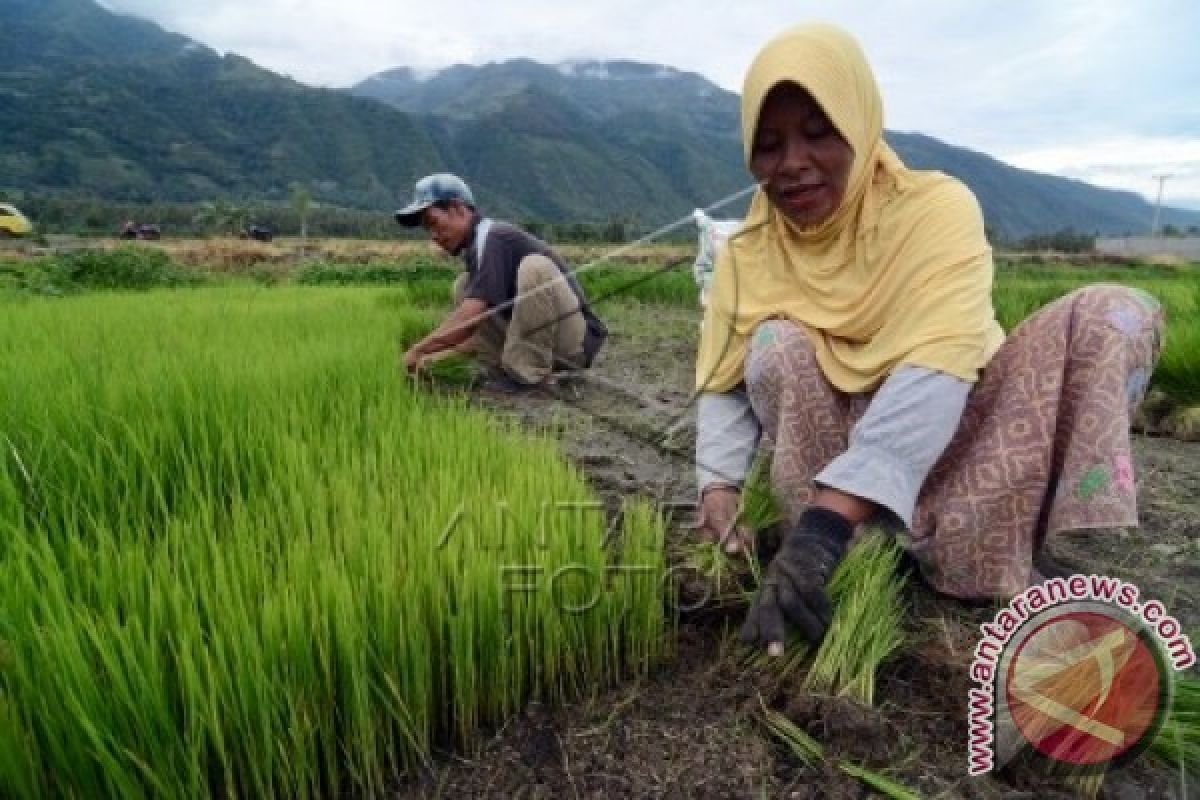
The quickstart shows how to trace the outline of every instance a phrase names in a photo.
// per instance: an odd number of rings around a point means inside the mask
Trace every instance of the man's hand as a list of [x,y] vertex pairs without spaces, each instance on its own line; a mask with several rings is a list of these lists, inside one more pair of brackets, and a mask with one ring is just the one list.
[[795,626],[806,639],[815,645],[823,639],[831,620],[831,608],[826,592],[826,584],[845,552],[853,531],[850,521],[835,512],[812,506],[802,516],[796,527],[786,535],[779,551],[769,566],[760,591],[749,611],[741,632],[742,641],[748,644],[766,645],[771,654],[781,654],[785,642],[788,624]]
[[736,486],[722,485],[706,489],[702,494],[697,528],[705,538],[723,545],[726,553],[736,554],[751,546],[752,534],[745,525],[735,525],[740,509],[740,491]]
[[431,358],[428,354],[421,352],[417,347],[413,347],[403,354],[403,361],[406,372],[412,376],[426,369]]
[[461,302],[451,314],[433,331],[410,348],[403,356],[404,367],[407,373],[413,375],[426,368],[432,362],[443,356],[470,348],[470,341],[476,329],[488,313],[488,306],[482,300],[467,298]]

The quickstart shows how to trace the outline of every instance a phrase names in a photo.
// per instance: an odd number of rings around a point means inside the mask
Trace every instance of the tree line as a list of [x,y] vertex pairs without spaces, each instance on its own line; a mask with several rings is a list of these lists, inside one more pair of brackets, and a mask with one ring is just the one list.
[[[297,183],[291,187],[287,205],[219,199],[198,203],[172,202],[115,202],[73,192],[49,193],[14,191],[0,192],[0,201],[14,203],[33,221],[39,233],[90,236],[116,236],[127,222],[158,225],[166,237],[196,237],[212,235],[239,235],[253,225],[265,227],[282,236],[312,236],[338,238],[387,239],[423,238],[423,233],[396,225],[391,207],[377,210],[352,209],[314,202],[311,192]],[[631,241],[648,232],[630,218],[615,218],[593,222],[555,222],[523,217],[514,221],[536,236],[553,242],[588,243]],[[676,239],[687,240],[693,236],[685,229]]]
[[[286,205],[219,199],[203,202],[115,202],[80,193],[66,192],[43,193],[14,190],[0,191],[0,202],[12,202],[34,221],[38,233],[92,236],[117,235],[128,221],[160,225],[163,235],[171,237],[197,237],[213,235],[239,235],[251,226],[265,227],[282,236],[312,236],[332,238],[391,239],[423,238],[421,233],[395,224],[391,208],[372,210],[349,208],[314,202],[311,192],[301,184],[291,185]],[[558,222],[526,217],[513,220],[534,235],[551,242],[572,243],[615,243],[632,241],[649,233],[651,229],[629,216],[597,221]],[[1009,240],[988,229],[988,237],[994,247],[1013,250],[1088,253],[1095,249],[1096,234],[1068,228]],[[1181,228],[1165,224],[1159,235],[1172,237],[1200,235],[1200,227]],[[689,242],[696,236],[693,229],[685,226],[667,239],[672,242]]]

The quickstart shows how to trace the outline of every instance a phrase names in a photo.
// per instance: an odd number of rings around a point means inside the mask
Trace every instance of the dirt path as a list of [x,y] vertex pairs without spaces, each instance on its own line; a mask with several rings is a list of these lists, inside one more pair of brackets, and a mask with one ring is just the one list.
[[[879,676],[879,710],[808,696],[794,679],[782,682],[742,665],[742,653],[733,641],[740,615],[692,614],[681,619],[677,652],[643,682],[609,689],[560,710],[534,707],[494,734],[475,756],[443,756],[434,771],[400,790],[399,797],[660,798],[855,798],[872,796],[859,782],[833,769],[805,767],[765,733],[756,718],[760,696],[824,742],[829,753],[880,769],[929,798],[1068,798],[1076,795],[1061,785],[1018,770],[1000,778],[968,779],[965,774],[967,670],[979,628],[995,611],[968,607],[910,586],[909,646]],[[660,502],[691,502],[694,492],[690,454],[693,432],[688,407],[697,315],[656,308],[612,310],[614,333],[591,378],[581,387],[561,391],[559,399],[481,400],[488,408],[559,436],[565,451],[614,509],[624,496],[639,495]],[[1136,446],[1142,528],[1074,536],[1055,543],[1054,554],[1071,565],[1139,582],[1145,595],[1160,598],[1190,631],[1200,630],[1200,445],[1139,437]],[[1128,800],[1180,797],[1176,776],[1143,760],[1108,777],[1100,797]],[[670,534],[677,543],[687,533],[677,525]]]

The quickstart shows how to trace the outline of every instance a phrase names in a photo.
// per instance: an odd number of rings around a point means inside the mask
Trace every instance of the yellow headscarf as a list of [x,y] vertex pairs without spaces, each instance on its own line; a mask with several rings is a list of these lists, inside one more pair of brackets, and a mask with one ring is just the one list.
[[977,200],[963,184],[941,173],[909,170],[883,139],[882,103],[874,77],[858,44],[842,30],[826,25],[803,25],[780,34],[761,51],[748,71],[742,96],[743,146],[749,166],[760,110],[770,90],[784,81],[798,84],[813,96],[855,153],[844,199],[831,217],[816,228],[802,231],[771,206],[761,187],[755,194],[745,221],[718,256],[697,362],[697,390],[726,391],[741,383],[750,336],[762,321],[782,317],[798,323],[812,339],[823,375],[839,390],[853,393],[872,390],[901,363],[927,367],[973,382],[1004,340],[991,300],[993,265]]

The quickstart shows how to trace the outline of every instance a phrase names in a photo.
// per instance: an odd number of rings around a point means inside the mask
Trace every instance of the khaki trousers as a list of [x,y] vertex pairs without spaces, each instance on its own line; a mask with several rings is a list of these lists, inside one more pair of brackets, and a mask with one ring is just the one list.
[[[540,383],[556,369],[578,369],[584,366],[583,344],[586,331],[586,321],[580,309],[578,299],[553,261],[543,255],[531,254],[520,262],[517,273],[517,294],[514,300],[511,319],[507,320],[498,312],[490,314],[478,327],[467,348],[484,365],[493,369],[501,369],[513,378],[527,384]],[[459,275],[454,286],[454,301],[457,306],[463,301],[467,275]]]

